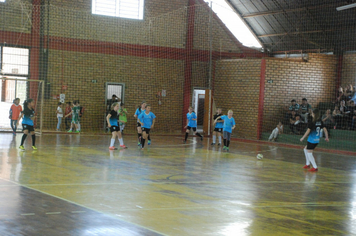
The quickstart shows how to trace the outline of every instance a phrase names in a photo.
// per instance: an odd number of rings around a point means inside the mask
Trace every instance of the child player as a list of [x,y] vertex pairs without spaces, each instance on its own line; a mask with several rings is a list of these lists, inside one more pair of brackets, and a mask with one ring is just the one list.
[[127,110],[124,106],[124,102],[123,104],[122,102],[119,110],[119,122],[121,134],[123,134],[124,129],[127,122]]
[[145,141],[148,137],[149,133],[152,128],[154,128],[155,120],[156,116],[151,112],[151,106],[149,105],[147,105],[145,111],[138,116],[141,125],[143,134],[141,142],[141,149],[144,149]]
[[[223,135],[224,141],[223,139],[224,145],[223,150],[229,151],[229,145],[230,143],[232,130],[234,129],[236,124],[234,118],[232,117],[233,113],[233,111],[229,109],[227,117],[226,115],[221,116],[220,119],[222,119],[224,121],[223,130]],[[214,121],[217,122],[219,118],[218,118]]]
[[186,128],[186,132],[184,141],[182,142],[186,143],[190,130],[193,129],[194,134],[201,138],[201,141],[203,141],[203,136],[199,133],[196,131],[197,127],[197,117],[191,106],[190,106],[188,110],[187,117],[187,125],[183,128]]
[[68,116],[72,115],[72,119],[71,126],[70,130],[67,132],[70,132],[70,134],[73,130],[73,126],[75,127],[76,131],[76,133],[79,133],[80,131],[78,127],[79,120],[79,116],[80,108],[78,105],[78,103],[75,99],[75,101],[73,101],[73,107],[71,112],[64,117],[68,117]]
[[17,125],[17,121],[22,111],[22,107],[20,104],[19,106],[20,100],[19,98],[15,98],[14,102],[11,107],[10,110],[9,119],[10,117],[10,124],[13,131],[13,135],[16,135]]
[[140,145],[141,144],[142,130],[140,121],[138,117],[145,111],[146,103],[144,102],[142,102],[140,106],[137,109],[134,115],[135,118],[137,118],[137,127],[138,141],[138,145]]
[[35,135],[34,124],[33,120],[35,119],[34,113],[35,115],[34,106],[35,108],[35,103],[33,99],[29,99],[24,101],[24,109],[20,117],[18,118],[17,125],[17,127],[22,117],[23,119],[22,124],[24,133],[22,137],[20,147],[18,147],[22,150],[25,150],[24,146],[24,142],[27,137],[28,134],[30,133],[32,137],[32,149],[37,150],[35,143],[36,138]]
[[[311,113],[312,120],[313,121],[308,123],[308,128],[306,132],[302,138],[300,139],[301,143],[308,135],[307,145],[304,149],[304,151],[306,159],[306,164],[303,168],[313,172],[318,171],[318,167],[317,166],[313,155],[313,151],[318,144],[320,140],[320,135],[322,130],[324,131],[325,135],[325,139],[328,143],[329,139],[328,136],[328,132],[321,119],[321,117],[320,110],[316,109]],[[309,169],[310,168],[310,164],[312,164],[313,168]]]
[[[215,124],[216,122],[215,127],[213,133],[213,143],[210,145],[215,145],[216,141],[216,134],[218,134],[219,141],[218,145],[221,145],[221,136],[223,129],[223,123],[224,121],[220,119],[220,116],[222,116],[222,109],[218,107],[217,112],[214,116],[214,122]],[[215,120],[216,120],[218,121],[215,122]]]
[[119,103],[116,102],[111,105],[111,109],[110,113],[106,117],[108,125],[112,133],[111,143],[110,144],[109,149],[112,150],[117,150],[114,145],[117,136],[120,143],[120,147],[123,148],[128,148],[124,145],[123,141],[119,126],[118,125],[118,117]]

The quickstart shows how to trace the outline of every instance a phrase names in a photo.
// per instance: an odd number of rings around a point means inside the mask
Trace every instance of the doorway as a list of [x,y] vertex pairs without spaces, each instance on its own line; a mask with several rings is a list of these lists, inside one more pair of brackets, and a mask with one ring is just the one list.
[[109,113],[111,108],[110,107],[113,102],[116,102],[114,101],[112,101],[112,96],[115,95],[120,100],[117,100],[117,102],[121,102],[124,103],[124,97],[125,85],[124,83],[108,82],[105,85],[105,103],[106,111],[104,115],[104,129],[105,131],[107,126],[106,117],[108,113]]
[[0,108],[2,112],[0,114],[0,129],[10,129],[9,111],[14,99],[16,98],[20,98],[20,105],[27,99],[28,85],[27,78],[28,80],[29,64],[29,48],[24,48],[12,47],[0,46],[0,66],[1,74],[0,78],[3,77],[9,79],[15,79],[13,80],[0,80]]
[[201,88],[194,88],[193,93],[193,99],[192,104],[193,109],[197,116],[197,128],[198,132],[202,132],[203,128],[204,118],[204,113],[205,95],[205,90]]

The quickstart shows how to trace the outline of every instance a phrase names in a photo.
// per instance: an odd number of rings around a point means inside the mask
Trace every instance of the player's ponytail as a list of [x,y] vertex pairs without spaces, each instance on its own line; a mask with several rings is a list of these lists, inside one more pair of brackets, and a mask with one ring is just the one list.
[[29,110],[30,111],[29,107],[28,109],[28,104],[34,101],[32,100],[34,99],[28,99],[26,100],[25,100],[23,104],[24,108],[24,113],[27,114]]
[[313,112],[314,116],[313,117],[313,123],[317,123],[316,122],[321,120],[321,113],[319,109],[314,109]]

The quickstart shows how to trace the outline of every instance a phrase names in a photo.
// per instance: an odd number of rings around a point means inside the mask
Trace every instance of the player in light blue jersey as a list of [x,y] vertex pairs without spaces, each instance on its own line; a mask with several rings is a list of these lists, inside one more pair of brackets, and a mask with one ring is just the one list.
[[150,130],[154,128],[155,120],[156,116],[151,112],[151,107],[150,105],[146,105],[146,107],[145,111],[138,116],[142,129],[143,137],[142,135],[141,145],[141,149],[144,149],[145,141],[147,139],[150,132]]
[[18,147],[22,150],[25,150],[24,146],[24,142],[28,135],[30,133],[32,137],[32,149],[37,150],[35,143],[36,138],[35,133],[34,124],[33,120],[35,119],[35,113],[34,109],[35,105],[35,101],[32,99],[25,100],[25,101],[23,105],[24,109],[17,122],[17,127],[22,117],[23,119],[22,123],[23,129],[23,133],[24,133],[22,137],[20,147]]
[[[320,110],[316,109],[311,113],[312,118],[312,122],[308,122],[308,128],[306,132],[302,138],[300,139],[301,143],[308,135],[307,145],[304,149],[304,151],[306,159],[306,164],[303,168],[313,172],[318,171],[318,167],[317,166],[313,155],[313,151],[318,144],[319,143],[322,130],[324,131],[325,135],[325,139],[328,143],[329,139],[328,136],[328,132],[321,119],[321,115]],[[310,164],[312,164],[313,168],[309,169],[310,168]]]
[[[224,122],[221,118],[220,120],[220,116],[222,116],[222,109],[218,107],[217,112],[214,116],[214,120],[215,127],[213,133],[213,143],[210,145],[215,145],[216,141],[216,135],[218,135],[219,141],[218,145],[220,146],[221,144],[221,135],[223,131],[223,122]],[[215,122],[215,120],[216,120],[218,121]]]
[[185,138],[183,142],[186,143],[189,133],[191,129],[193,130],[194,134],[201,138],[201,141],[203,141],[203,136],[195,130],[197,130],[197,117],[192,107],[189,107],[187,115],[187,125],[184,127],[186,130]]
[[[229,146],[231,138],[232,130],[235,129],[236,124],[234,119],[232,116],[234,111],[230,110],[229,109],[227,117],[226,115],[220,116],[220,120],[221,118],[224,122],[223,129],[223,135],[224,141],[223,139],[224,145],[223,150],[229,151]],[[218,118],[214,121],[217,122],[219,118]]]

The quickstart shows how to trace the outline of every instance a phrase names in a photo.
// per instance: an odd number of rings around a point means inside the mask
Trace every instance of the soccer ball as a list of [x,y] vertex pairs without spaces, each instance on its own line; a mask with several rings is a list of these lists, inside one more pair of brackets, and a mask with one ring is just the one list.
[[261,154],[259,154],[256,156],[258,160],[259,160],[263,159],[263,155]]

